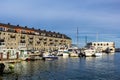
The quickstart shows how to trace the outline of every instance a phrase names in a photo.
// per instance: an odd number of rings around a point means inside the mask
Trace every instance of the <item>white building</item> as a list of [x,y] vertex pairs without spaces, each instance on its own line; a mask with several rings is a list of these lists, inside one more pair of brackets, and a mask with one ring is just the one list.
[[109,52],[114,53],[115,51],[115,43],[113,42],[89,42],[91,43],[87,43],[86,47],[93,47],[97,49],[99,49],[104,52]]

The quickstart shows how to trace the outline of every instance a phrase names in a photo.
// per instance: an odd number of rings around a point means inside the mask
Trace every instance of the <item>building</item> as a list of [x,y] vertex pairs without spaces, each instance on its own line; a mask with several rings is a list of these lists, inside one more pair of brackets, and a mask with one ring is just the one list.
[[[60,46],[70,47],[71,43],[71,38],[70,38],[64,34],[54,32],[43,30],[31,28],[26,27],[28,26],[23,27],[18,25],[11,25],[10,23],[6,24],[0,23],[0,51],[2,50],[11,50],[13,49],[21,51],[24,50],[36,50],[40,51],[44,50],[46,51],[51,50],[55,50],[59,49]],[[7,51],[9,52],[11,51]]]
[[87,43],[86,47],[89,47],[87,48],[92,47],[93,47],[100,50],[104,52],[115,52],[115,43],[113,42],[89,42],[91,43]]

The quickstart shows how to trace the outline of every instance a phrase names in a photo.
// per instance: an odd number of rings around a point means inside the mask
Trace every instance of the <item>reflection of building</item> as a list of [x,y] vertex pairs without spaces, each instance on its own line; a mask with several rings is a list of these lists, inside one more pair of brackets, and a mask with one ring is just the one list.
[[91,43],[87,43],[87,47],[95,47],[97,49],[98,47],[101,51],[108,52],[115,52],[115,43],[113,42],[89,42]]
[[0,23],[0,49],[10,49],[25,50],[47,50],[49,49],[54,50],[58,49],[59,46],[64,46],[69,47],[71,44],[71,38],[70,38],[64,34],[62,34],[54,32],[43,30],[31,28],[27,28],[27,26],[23,27],[19,26],[20,25],[14,26],[16,25],[10,25],[10,23],[6,24],[4,24]]

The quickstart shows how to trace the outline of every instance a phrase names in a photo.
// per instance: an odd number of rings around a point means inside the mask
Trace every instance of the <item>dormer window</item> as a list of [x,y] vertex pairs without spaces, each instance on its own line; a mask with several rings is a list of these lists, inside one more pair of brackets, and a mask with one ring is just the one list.
[[7,28],[9,29],[6,31],[11,32],[15,32],[15,30],[11,28]]
[[25,30],[21,30],[21,34],[22,32],[23,34],[27,32]]
[[4,27],[0,27],[0,31],[5,31],[5,28]]

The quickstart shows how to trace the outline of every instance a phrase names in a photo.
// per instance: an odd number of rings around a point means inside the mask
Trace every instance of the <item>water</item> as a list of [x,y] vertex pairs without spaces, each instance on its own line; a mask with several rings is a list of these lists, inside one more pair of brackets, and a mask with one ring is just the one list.
[[114,53],[116,54],[111,54],[107,55],[107,54],[100,57],[96,57],[78,58],[64,58],[60,57],[58,60],[52,61],[43,61],[41,60],[28,62],[24,61],[20,63],[16,64],[16,70],[14,74],[5,74],[2,76],[0,77],[3,79],[0,79],[1,80],[120,80],[120,53]]

